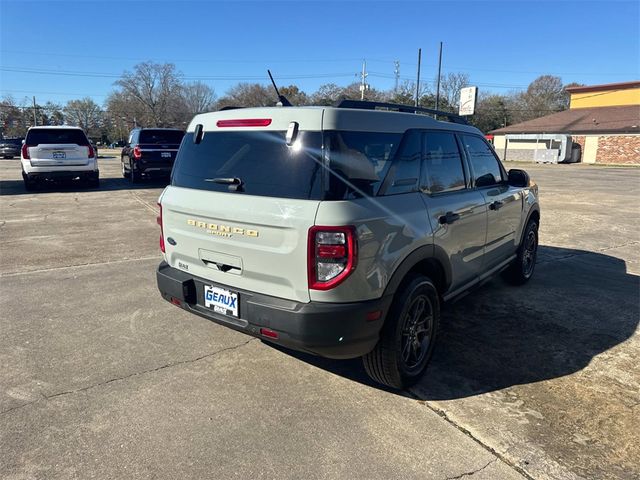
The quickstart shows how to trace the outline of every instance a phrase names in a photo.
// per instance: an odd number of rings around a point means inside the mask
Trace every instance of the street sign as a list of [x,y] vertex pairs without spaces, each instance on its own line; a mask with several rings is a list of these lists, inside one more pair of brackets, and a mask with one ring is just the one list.
[[475,110],[475,106],[477,95],[477,87],[465,87],[467,88],[462,88],[460,92],[459,115],[473,115]]

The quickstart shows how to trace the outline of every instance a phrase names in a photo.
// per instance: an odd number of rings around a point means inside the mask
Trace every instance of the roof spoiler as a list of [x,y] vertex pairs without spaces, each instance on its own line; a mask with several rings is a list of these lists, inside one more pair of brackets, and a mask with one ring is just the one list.
[[450,122],[465,125],[469,125],[466,119],[454,113],[421,107],[381,102],[365,101],[361,101],[345,99],[334,105],[338,108],[362,109],[367,110],[395,111],[404,113],[425,114],[430,114],[436,117],[444,117]]

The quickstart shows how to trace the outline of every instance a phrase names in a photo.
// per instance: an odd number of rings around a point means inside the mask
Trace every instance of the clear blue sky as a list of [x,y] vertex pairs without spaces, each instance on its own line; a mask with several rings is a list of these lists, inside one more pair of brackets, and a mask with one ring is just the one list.
[[219,96],[239,81],[267,83],[266,68],[270,68],[281,85],[295,84],[310,93],[326,82],[346,85],[358,79],[356,75],[361,69],[362,59],[367,59],[370,85],[382,89],[393,88],[393,60],[399,60],[401,79],[415,79],[418,47],[422,47],[423,61],[422,78],[432,82],[436,75],[438,42],[444,41],[443,71],[466,71],[480,90],[504,93],[526,87],[537,75],[556,74],[566,83],[598,84],[640,79],[640,1],[529,1],[421,2],[361,1],[323,2],[302,1],[273,2],[107,1],[0,1],[0,95],[10,94],[17,100],[35,95],[40,104],[49,100],[61,103],[88,95],[101,105],[119,75],[141,61],[173,62],[188,80],[201,79],[214,88]]

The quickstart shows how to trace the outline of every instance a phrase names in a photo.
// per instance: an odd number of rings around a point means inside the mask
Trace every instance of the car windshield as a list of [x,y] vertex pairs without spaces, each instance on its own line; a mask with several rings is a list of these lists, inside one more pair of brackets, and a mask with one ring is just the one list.
[[180,144],[184,135],[184,131],[175,130],[151,129],[141,130],[140,134],[139,143],[144,144]]
[[25,143],[28,145],[53,144],[67,144],[88,145],[88,141],[83,131],[79,129],[62,128],[58,129],[44,129],[31,129],[27,134]]

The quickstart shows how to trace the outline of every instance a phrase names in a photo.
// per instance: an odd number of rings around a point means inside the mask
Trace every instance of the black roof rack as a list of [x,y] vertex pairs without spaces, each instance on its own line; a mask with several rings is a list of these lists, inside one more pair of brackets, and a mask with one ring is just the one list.
[[241,109],[245,107],[239,106],[227,105],[229,106],[225,106],[219,109],[219,111],[223,111],[230,110]]
[[468,123],[466,119],[454,113],[420,107],[382,102],[350,100],[346,99],[339,102],[335,107],[339,108],[364,109],[369,110],[379,110],[394,111],[406,113],[422,113],[431,114],[435,116],[445,117],[449,122],[468,125]]

